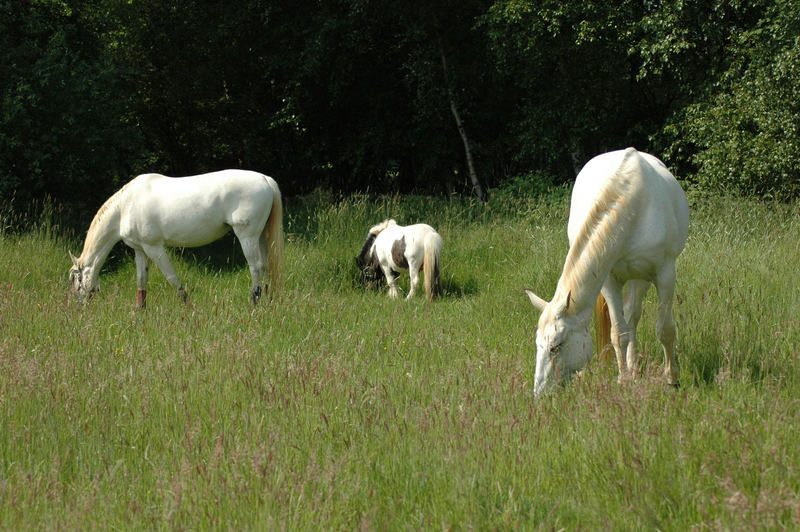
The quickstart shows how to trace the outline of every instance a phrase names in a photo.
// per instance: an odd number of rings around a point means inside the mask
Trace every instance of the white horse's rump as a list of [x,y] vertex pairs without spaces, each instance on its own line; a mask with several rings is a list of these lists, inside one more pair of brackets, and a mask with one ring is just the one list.
[[356,262],[365,280],[370,283],[385,277],[389,285],[389,296],[393,298],[398,297],[398,288],[396,282],[400,270],[408,270],[410,277],[410,288],[406,299],[413,297],[418,283],[418,272],[423,269],[425,290],[428,299],[432,300],[439,290],[440,274],[439,270],[442,240],[439,234],[428,224],[418,224],[407,226],[400,226],[393,220],[387,220],[369,229],[366,241]]
[[[643,298],[651,282],[656,285],[659,300],[657,334],[664,348],[666,377],[669,383],[678,385],[678,367],[674,352],[675,330],[672,318],[672,302],[676,276],[675,263],[687,240],[689,215],[686,196],[679,184],[661,161],[651,155],[630,148],[600,155],[589,161],[577,176],[571,199],[568,233],[570,247],[553,299],[549,303],[526,289],[531,302],[542,311],[536,334],[537,351],[534,392],[539,395],[554,380],[568,379],[588,363],[592,355],[592,343],[589,333],[589,324],[594,302],[601,291],[607,301],[611,320],[611,338],[616,354],[621,379],[636,373],[636,327],[641,316]],[[624,303],[622,292],[626,282],[628,286]]]
[[174,178],[156,174],[144,174],[133,179],[104,203],[92,220],[80,258],[72,256],[73,266],[70,272],[71,287],[83,300],[97,290],[99,271],[113,245],[120,240],[134,249],[137,269],[137,305],[144,308],[148,275],[148,261],[152,259],[185,301],[186,294],[166,253],[165,246],[196,247],[215,241],[231,230],[236,234],[248,263],[253,283],[251,297],[254,303],[261,297],[261,281],[266,269],[269,276],[268,289],[275,293],[278,287],[283,247],[282,210],[281,193],[274,179],[259,173],[242,170],[227,170],[196,176]]

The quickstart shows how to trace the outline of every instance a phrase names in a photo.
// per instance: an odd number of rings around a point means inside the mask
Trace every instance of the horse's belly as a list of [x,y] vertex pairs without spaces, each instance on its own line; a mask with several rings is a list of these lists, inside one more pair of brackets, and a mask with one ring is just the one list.
[[165,231],[164,236],[164,244],[173,247],[198,247],[206,245],[217,240],[230,231],[231,227],[221,223],[212,227],[207,227],[199,228],[196,226],[187,231],[181,231],[173,229],[172,231]]
[[129,220],[122,228],[122,236],[124,241],[129,244],[134,243],[140,245],[163,245],[171,247],[199,247],[210,243],[224,236],[232,228],[221,219],[216,219],[211,215],[203,216],[185,215],[181,216],[164,215],[158,216],[143,217],[136,220]]
[[624,260],[617,262],[611,271],[611,275],[616,278],[623,281],[634,279],[638,279],[650,281],[654,280],[656,276],[656,266],[650,261],[640,259],[638,260]]
[[654,281],[665,264],[669,259],[663,249],[655,248],[649,248],[647,249],[639,249],[635,252],[624,255],[617,260],[611,270],[611,274],[618,279],[624,281],[635,279]]

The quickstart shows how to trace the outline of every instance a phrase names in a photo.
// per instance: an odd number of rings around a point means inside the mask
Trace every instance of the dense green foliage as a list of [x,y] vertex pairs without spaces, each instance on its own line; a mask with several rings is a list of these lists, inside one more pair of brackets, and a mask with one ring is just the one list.
[[464,149],[452,111],[459,112],[483,187],[495,187],[519,176],[540,176],[544,186],[571,181],[576,169],[596,153],[631,145],[661,155],[677,174],[704,187],[779,198],[797,197],[799,176],[798,59],[800,8],[795,0],[762,0],[569,2],[513,0],[443,0],[402,8],[385,0],[244,0],[235,4],[164,2],[160,0],[0,0],[0,198],[22,204],[49,195],[69,207],[89,212],[130,176],[152,170],[176,176],[229,167],[253,168],[275,176],[288,196],[322,187],[345,192],[469,192]]
[[[196,251],[175,251],[174,263],[193,300],[185,307],[160,273],[152,272],[147,311],[134,312],[135,268],[129,251],[118,246],[101,275],[101,292],[84,307],[66,293],[67,252],[82,243],[55,230],[52,218],[42,218],[30,233],[0,233],[0,288],[0,530],[208,529],[356,529],[779,530],[800,528],[800,433],[797,429],[800,391],[800,272],[796,267],[799,211],[779,204],[691,195],[692,231],[679,263],[675,310],[682,388],[668,388],[660,374],[662,353],[654,334],[655,294],[649,293],[639,333],[645,370],[638,382],[617,385],[614,364],[593,361],[583,378],[541,400],[532,400],[535,312],[520,289],[529,285],[544,295],[552,294],[566,250],[567,196],[521,200],[508,190],[493,194],[488,210],[464,199],[411,196],[349,197],[319,192],[287,201],[286,287],[281,301],[250,307],[248,270],[232,238]],[[443,234],[444,296],[438,301],[395,301],[358,285],[353,260],[371,223],[391,214],[403,223],[424,216]]]
[[707,101],[696,102],[685,109],[685,120],[679,124],[686,139],[700,147],[693,159],[698,166],[697,179],[700,184],[759,196],[796,197],[800,195],[800,84],[800,8],[795,0],[778,0],[768,8],[767,16],[755,27],[735,36],[733,62]]

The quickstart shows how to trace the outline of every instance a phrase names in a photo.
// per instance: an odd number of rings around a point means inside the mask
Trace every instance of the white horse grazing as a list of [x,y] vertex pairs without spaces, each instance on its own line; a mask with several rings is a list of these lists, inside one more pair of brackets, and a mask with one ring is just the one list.
[[[553,382],[569,378],[588,363],[593,353],[589,325],[593,306],[601,291],[608,303],[611,322],[611,339],[616,354],[620,378],[635,377],[637,368],[636,329],[642,310],[642,300],[651,282],[656,286],[659,302],[656,330],[664,349],[666,378],[670,384],[678,385],[678,364],[674,353],[675,329],[672,318],[672,302],[676,276],[675,263],[687,240],[689,216],[687,199],[680,185],[661,161],[651,155],[630,148],[600,155],[589,161],[577,176],[572,195],[568,225],[569,251],[552,300],[547,302],[526,289],[531,302],[542,311],[536,335],[537,355],[535,372],[534,395],[541,394]],[[623,288],[627,281],[628,285],[623,306]]]
[[377,281],[384,275],[390,287],[389,296],[395,299],[398,295],[397,278],[401,269],[408,269],[410,277],[410,288],[406,300],[413,298],[418,282],[418,272],[424,268],[424,284],[427,297],[431,301],[439,289],[440,278],[439,263],[443,243],[439,234],[428,224],[418,224],[407,226],[399,226],[394,219],[389,219],[369,229],[367,239],[356,262],[365,280],[369,283]]
[[137,269],[137,306],[143,308],[146,304],[146,288],[148,277],[148,259],[153,261],[185,302],[186,294],[166,253],[165,246],[198,247],[215,241],[232,229],[239,240],[252,276],[251,300],[255,303],[261,295],[261,280],[267,268],[272,294],[278,288],[283,248],[282,212],[281,193],[274,179],[256,172],[241,170],[227,170],[194,176],[174,178],[156,174],[146,174],[136,177],[107,200],[98,211],[90,225],[81,256],[76,258],[70,253],[73,263],[69,278],[73,290],[83,301],[98,289],[98,273],[113,245],[120,240],[134,249]]

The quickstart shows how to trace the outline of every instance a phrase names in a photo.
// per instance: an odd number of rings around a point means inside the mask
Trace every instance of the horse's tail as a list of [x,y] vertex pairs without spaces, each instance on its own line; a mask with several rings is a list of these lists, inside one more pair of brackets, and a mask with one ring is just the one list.
[[610,358],[610,354],[613,350],[611,343],[611,322],[607,302],[601,293],[596,302],[594,310],[595,322],[595,355],[597,359],[604,360]]
[[266,237],[267,249],[267,263],[268,269],[270,297],[273,297],[279,293],[282,266],[284,241],[283,226],[283,219],[282,196],[278,186],[274,179],[267,177],[267,182],[272,190],[273,194],[272,204],[270,214],[264,228],[264,236]]
[[423,257],[424,281],[425,289],[428,300],[432,300],[440,291],[440,256],[443,243],[441,236],[435,232],[431,232],[425,236],[424,241],[424,259]]

